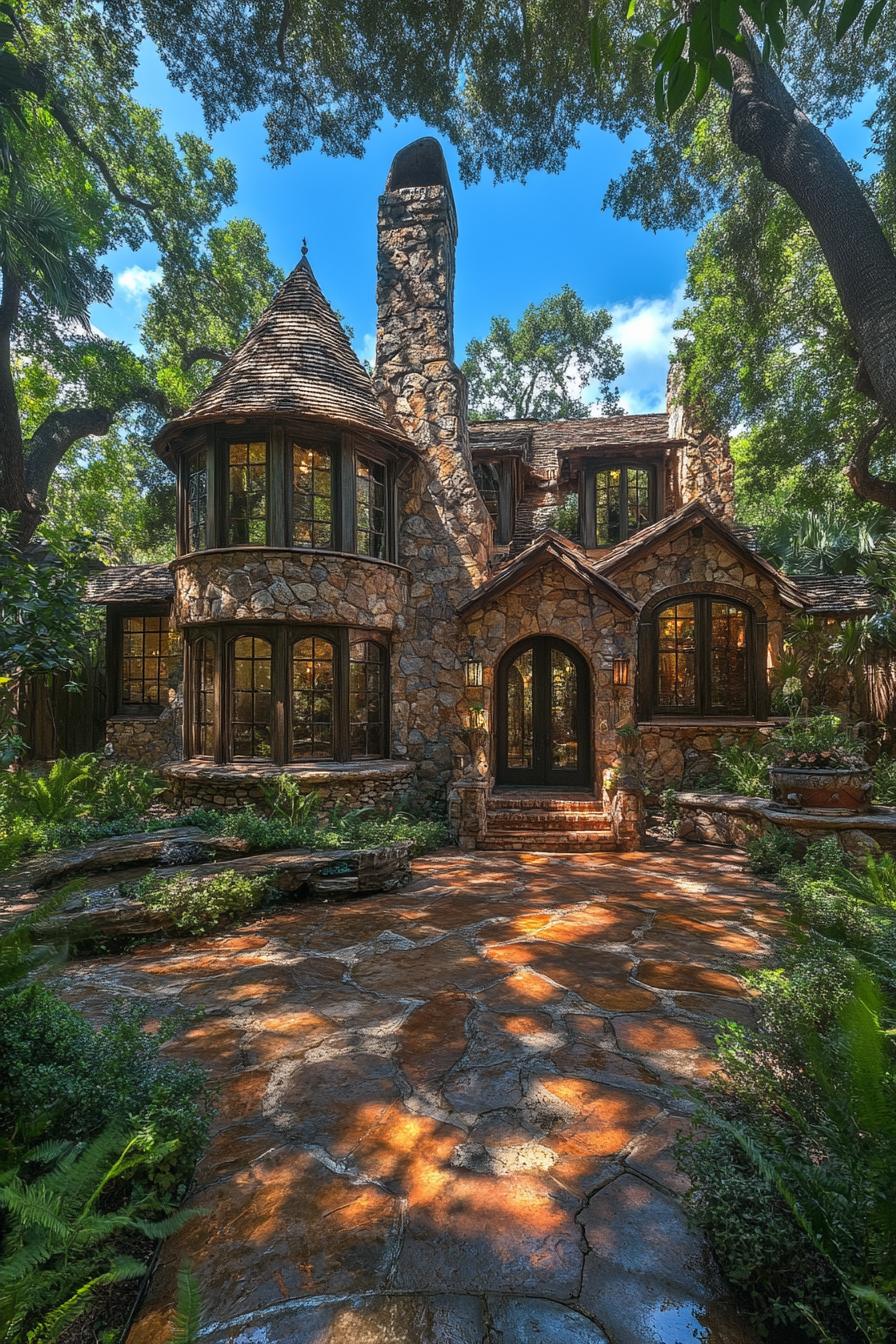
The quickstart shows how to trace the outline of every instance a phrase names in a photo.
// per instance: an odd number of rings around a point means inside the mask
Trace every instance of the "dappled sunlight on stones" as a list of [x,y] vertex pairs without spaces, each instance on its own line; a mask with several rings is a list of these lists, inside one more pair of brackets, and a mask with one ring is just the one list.
[[750,1014],[750,992],[733,972],[763,952],[779,914],[772,894],[753,888],[726,855],[672,848],[635,856],[437,854],[416,862],[409,887],[361,901],[311,901],[261,915],[247,929],[198,940],[170,940],[125,954],[70,963],[51,980],[101,1022],[118,1001],[145,1003],[156,1027],[178,1028],[163,1052],[205,1066],[215,1112],[210,1143],[197,1168],[191,1201],[208,1212],[163,1245],[157,1275],[127,1344],[162,1344],[182,1258],[196,1270],[205,1313],[204,1344],[539,1344],[742,1344],[699,1239],[687,1230],[675,1199],[685,1186],[672,1147],[693,1103],[684,1089],[712,1073],[711,1047],[722,1018]]

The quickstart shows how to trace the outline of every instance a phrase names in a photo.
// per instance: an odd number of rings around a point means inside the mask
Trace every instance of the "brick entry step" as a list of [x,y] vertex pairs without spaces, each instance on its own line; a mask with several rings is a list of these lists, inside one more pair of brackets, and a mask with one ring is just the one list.
[[585,792],[550,793],[520,788],[497,789],[488,800],[486,834],[479,840],[477,848],[490,851],[525,851],[590,853],[613,851],[616,847],[611,823],[598,799]]

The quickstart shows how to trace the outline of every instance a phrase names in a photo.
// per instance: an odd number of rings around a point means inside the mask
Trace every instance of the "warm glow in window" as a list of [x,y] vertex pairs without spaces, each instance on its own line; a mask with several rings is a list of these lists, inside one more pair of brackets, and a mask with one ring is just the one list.
[[271,755],[272,730],[271,645],[267,640],[251,635],[234,640],[232,666],[232,729],[233,755],[235,759],[269,759]]
[[141,708],[161,707],[167,703],[170,647],[169,617],[158,615],[125,616],[123,623],[121,698],[122,707]]
[[658,617],[658,656],[659,678],[657,707],[662,710],[679,711],[688,709],[697,710],[696,686],[696,625],[694,603],[684,601],[665,608]]
[[387,508],[386,469],[384,464],[358,457],[356,468],[356,548],[358,553],[379,558],[386,558],[387,528]]
[[659,712],[704,715],[748,715],[751,711],[749,668],[750,633],[748,609],[738,604],[700,595],[688,600],[673,603],[661,609],[656,618],[656,649],[657,671],[654,706]]
[[228,542],[234,545],[265,545],[267,541],[267,446],[265,442],[231,442],[228,447]]
[[600,547],[614,545],[632,535],[651,522],[650,473],[648,469],[632,467],[619,467],[596,472],[594,478],[595,530],[596,545]]
[[297,546],[329,548],[333,546],[333,482],[331,453],[328,449],[307,447],[294,441],[292,448],[293,480],[293,544]]
[[293,760],[331,759],[334,755],[334,721],[335,653],[333,644],[328,639],[314,637],[298,641],[293,647],[292,666],[292,718]]

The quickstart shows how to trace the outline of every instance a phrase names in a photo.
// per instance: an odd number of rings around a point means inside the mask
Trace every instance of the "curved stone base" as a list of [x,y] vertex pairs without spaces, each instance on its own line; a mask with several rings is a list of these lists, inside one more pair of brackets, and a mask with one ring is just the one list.
[[416,767],[412,762],[386,760],[277,765],[260,762],[247,762],[222,765],[201,761],[173,762],[162,768],[161,775],[168,783],[175,802],[182,807],[209,806],[227,809],[265,804],[264,786],[282,775],[289,775],[301,783],[303,792],[318,792],[322,808],[371,806],[399,807],[410,801],[414,790]]
[[786,811],[767,799],[734,795],[692,792],[677,794],[679,814],[678,838],[709,844],[745,849],[751,840],[766,832],[779,830],[794,837],[800,849],[815,840],[834,835],[847,854],[858,857],[881,850],[896,851],[896,808],[879,806],[859,815],[837,815],[830,812]]

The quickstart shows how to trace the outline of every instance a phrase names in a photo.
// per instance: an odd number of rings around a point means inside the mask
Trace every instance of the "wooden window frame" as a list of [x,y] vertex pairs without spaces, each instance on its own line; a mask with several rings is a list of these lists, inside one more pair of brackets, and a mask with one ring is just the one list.
[[124,619],[131,617],[159,616],[167,618],[169,623],[169,639],[174,632],[170,603],[135,603],[106,607],[106,664],[108,692],[112,710],[111,717],[133,718],[137,719],[158,718],[167,707],[167,703],[132,705],[123,701],[123,661]]
[[[512,541],[515,529],[516,513],[516,498],[513,461],[506,459],[495,461],[481,457],[473,460],[474,482],[477,469],[489,470],[494,474],[497,490],[497,503],[496,516],[492,518],[494,530],[494,540],[497,545],[507,545]],[[484,499],[480,490],[480,497]]]
[[[271,756],[253,759],[283,765],[296,761],[292,754],[292,660],[294,644],[308,638],[327,639],[334,645],[334,688],[333,757],[318,761],[323,768],[330,762],[378,759],[366,756],[352,757],[349,690],[350,645],[361,640],[374,642],[383,648],[383,744],[387,754],[391,743],[390,652],[389,638],[380,632],[344,626],[239,622],[227,625],[193,627],[185,633],[185,665],[184,744],[188,759],[210,759],[195,752],[197,728],[195,720],[196,646],[204,639],[211,639],[215,649],[215,690],[214,759],[217,764],[233,763],[232,701],[233,675],[231,648],[237,639],[250,636],[266,640],[271,644],[272,711],[271,718]],[[237,758],[242,764],[248,758]]]
[[[263,425],[228,428],[197,437],[179,459],[177,471],[177,547],[179,556],[190,554],[187,489],[189,460],[202,450],[206,453],[207,485],[206,550],[260,547],[262,543],[232,543],[228,540],[229,518],[229,495],[228,448],[231,443],[265,442],[267,451],[265,548],[305,551],[314,549],[358,556],[356,482],[357,461],[363,458],[382,466],[385,472],[386,500],[386,533],[384,557],[362,557],[395,563],[397,551],[397,491],[394,455],[377,443],[352,433],[329,433],[321,425],[290,422],[269,422]],[[293,539],[294,516],[292,440],[315,450],[329,452],[331,461],[331,492],[332,542],[328,547],[298,546]]]
[[[683,592],[672,596],[655,607],[639,626],[638,691],[639,718],[643,721],[684,720],[718,721],[735,720],[758,720],[766,714],[767,680],[763,661],[767,644],[767,624],[747,602],[725,593]],[[659,646],[658,623],[663,613],[672,606],[694,604],[695,634],[695,676],[696,706],[678,709],[659,706]],[[712,676],[711,672],[712,632],[711,612],[713,604],[735,607],[745,614],[746,709],[726,710],[712,706]]]
[[[648,526],[660,517],[659,482],[658,464],[653,461],[625,458],[614,460],[584,462],[581,470],[579,489],[579,510],[582,544],[588,549],[600,549],[605,551],[638,534],[643,528],[628,532],[628,470],[646,471],[648,479]],[[597,521],[595,495],[596,478],[599,474],[618,470],[622,473],[620,481],[620,536],[617,541],[604,544],[597,541]]]

